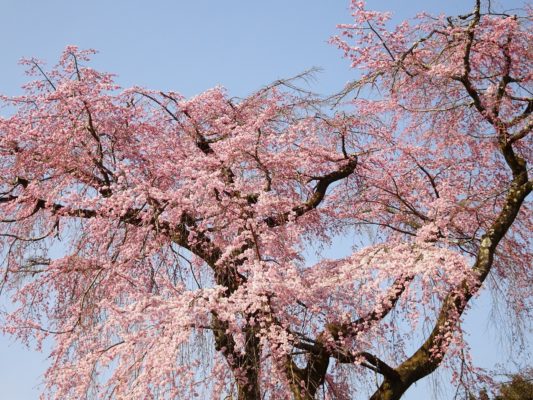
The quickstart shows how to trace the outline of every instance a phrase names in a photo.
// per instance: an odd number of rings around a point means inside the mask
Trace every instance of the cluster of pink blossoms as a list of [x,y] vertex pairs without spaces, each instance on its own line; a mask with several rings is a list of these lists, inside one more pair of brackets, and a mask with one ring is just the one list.
[[[458,373],[457,382],[465,382],[467,371],[473,372],[462,333],[462,314],[489,275],[498,278],[502,299],[527,321],[531,308],[531,205],[525,200],[533,185],[527,175],[531,161],[531,36],[527,17],[486,14],[478,4],[472,13],[456,18],[421,16],[389,31],[387,14],[365,10],[363,2],[352,1],[353,24],[341,26],[342,36],[333,39],[363,76],[342,93],[325,101],[280,82],[237,101],[218,87],[188,99],[176,93],[133,88],[122,90],[112,76],[86,66],[93,52],[67,47],[57,66],[46,72],[37,60],[24,61],[35,80],[25,86],[25,95],[1,100],[15,110],[11,116],[0,118],[0,249],[3,259],[2,292],[10,294],[16,308],[3,316],[2,329],[25,341],[53,338],[52,364],[46,375],[46,396],[59,399],[101,398],[130,399],[222,398],[233,395],[240,399],[345,398],[361,393],[361,382],[382,376],[373,399],[398,398],[415,382],[443,364]],[[304,257],[311,245],[327,245],[341,234],[371,233],[373,243],[342,259],[322,259],[310,266]]]

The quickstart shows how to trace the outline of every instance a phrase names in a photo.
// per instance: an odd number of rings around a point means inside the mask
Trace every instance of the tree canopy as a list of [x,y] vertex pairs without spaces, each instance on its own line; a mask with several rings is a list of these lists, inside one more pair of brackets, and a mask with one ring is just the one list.
[[[36,58],[23,61],[34,80],[28,83],[22,96],[1,98],[15,112],[0,119],[0,245],[3,262],[2,292],[10,295],[17,308],[3,315],[2,329],[27,342],[53,338],[52,364],[46,374],[46,395],[52,398],[169,399],[205,398],[272,399],[346,399],[370,392],[371,399],[399,399],[411,385],[441,367],[450,369],[457,387],[485,379],[470,361],[461,322],[471,300],[494,276],[498,295],[521,320],[530,321],[531,305],[531,205],[526,199],[533,186],[528,174],[532,160],[531,9],[518,16],[495,12],[477,0],[472,11],[457,17],[422,15],[391,28],[388,14],[367,10],[363,1],[351,2],[353,23],[340,26],[340,34],[332,40],[362,75],[341,92],[325,99],[297,87],[302,76],[273,83],[241,99],[232,98],[224,88],[215,88],[188,99],[173,91],[119,87],[112,76],[89,67],[92,52],[68,46],[56,66],[47,71]],[[372,240],[343,259],[320,259],[310,266],[305,256],[310,244],[327,245],[336,236],[353,232],[372,233]]]

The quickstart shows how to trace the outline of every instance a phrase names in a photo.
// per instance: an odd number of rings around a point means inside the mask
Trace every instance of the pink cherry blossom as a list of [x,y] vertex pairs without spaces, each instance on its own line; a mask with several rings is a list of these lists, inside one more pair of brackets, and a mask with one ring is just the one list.
[[[237,102],[220,86],[191,98],[137,87],[122,89],[113,76],[88,67],[93,52],[67,47],[56,66],[47,71],[36,58],[23,61],[34,81],[27,83],[24,96],[1,99],[16,111],[0,120],[0,246],[3,259],[2,293],[9,296],[16,308],[2,317],[2,330],[39,347],[44,339],[53,339],[52,364],[46,373],[44,398],[182,399],[195,398],[284,399],[349,398],[380,376],[372,399],[399,399],[409,387],[441,366],[452,370],[457,386],[478,373],[469,356],[461,321],[471,299],[494,277],[503,301],[524,320],[531,316],[531,205],[526,199],[533,186],[528,174],[531,162],[531,17],[488,13],[478,2],[471,13],[456,18],[422,14],[391,29],[389,14],[367,10],[362,1],[352,1],[353,24],[340,25],[340,35],[332,39],[362,76],[339,94],[324,100],[296,88],[297,81],[279,81]],[[305,262],[310,245],[326,245],[341,234],[371,232],[373,240],[346,257]]]

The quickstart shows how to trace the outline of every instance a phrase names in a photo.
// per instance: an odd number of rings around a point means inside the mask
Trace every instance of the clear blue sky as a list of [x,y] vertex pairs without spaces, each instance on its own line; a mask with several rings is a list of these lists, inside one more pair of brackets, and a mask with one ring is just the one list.
[[[152,1],[124,0],[45,0],[0,0],[0,93],[12,95],[20,93],[19,87],[26,79],[17,61],[24,56],[34,56],[54,64],[65,45],[75,44],[82,48],[93,48],[99,51],[93,63],[96,68],[118,74],[118,81],[122,86],[137,85],[166,90],[174,90],[190,96],[217,85],[225,86],[232,95],[243,96],[276,79],[291,76],[317,65],[325,70],[318,76],[314,90],[323,93],[335,92],[355,76],[337,50],[326,42],[335,32],[335,24],[349,21],[348,0],[224,0],[156,0]],[[33,400],[38,398],[38,386],[46,365],[46,355],[32,352],[4,337],[0,337],[0,400]],[[487,330],[489,301],[486,296],[476,303],[467,320],[471,332],[475,358],[486,367],[505,359],[505,352],[496,344],[496,329]],[[472,1],[460,0],[367,0],[371,7],[393,11],[397,19],[411,16],[423,9],[434,12],[461,13],[470,9]],[[429,385],[420,384],[404,398],[412,400],[432,398]],[[500,0],[500,5],[506,9],[522,6],[521,0]],[[342,250],[333,248],[334,255]]]

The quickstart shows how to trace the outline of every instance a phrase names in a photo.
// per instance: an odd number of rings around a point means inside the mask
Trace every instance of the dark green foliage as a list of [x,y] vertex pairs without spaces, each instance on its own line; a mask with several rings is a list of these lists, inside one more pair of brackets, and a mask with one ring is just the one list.
[[[506,382],[501,383],[498,389],[498,393],[492,400],[533,400],[533,369],[530,368],[516,374],[510,375],[510,380]],[[482,390],[477,397],[471,393],[468,400],[489,400],[491,399],[485,390]]]

